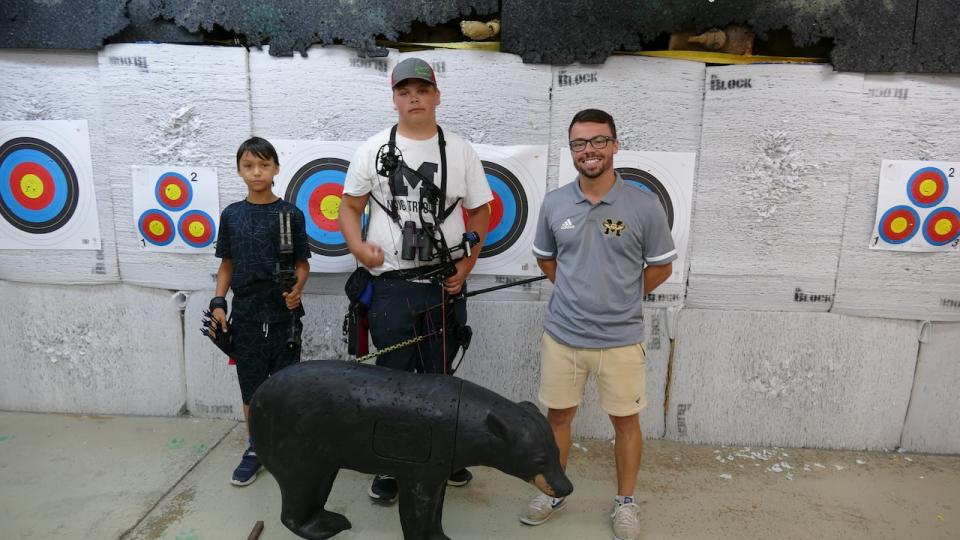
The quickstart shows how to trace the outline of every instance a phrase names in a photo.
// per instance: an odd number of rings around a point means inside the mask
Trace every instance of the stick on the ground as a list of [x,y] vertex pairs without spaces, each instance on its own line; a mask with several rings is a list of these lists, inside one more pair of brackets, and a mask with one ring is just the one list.
[[264,521],[257,521],[247,539],[248,540],[258,540],[264,528]]

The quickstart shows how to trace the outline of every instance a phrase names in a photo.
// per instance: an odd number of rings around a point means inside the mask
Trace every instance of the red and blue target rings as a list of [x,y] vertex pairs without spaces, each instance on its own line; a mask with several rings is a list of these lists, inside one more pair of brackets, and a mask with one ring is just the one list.
[[160,210],[153,209],[143,212],[138,220],[138,230],[145,241],[157,246],[165,246],[171,243],[175,235],[175,228],[172,219],[164,212]]
[[24,137],[7,140],[0,148],[0,216],[16,228],[31,234],[47,234],[60,228],[68,222],[76,210],[79,202],[79,182],[75,171],[68,159],[53,145],[40,139]]
[[216,239],[216,227],[212,217],[207,213],[200,210],[190,210],[182,215],[179,219],[177,229],[181,239],[191,247],[198,248],[209,246]]
[[956,241],[960,236],[960,211],[951,207],[943,207],[934,210],[928,215],[923,224],[923,236],[931,245],[940,246]]
[[898,205],[887,210],[881,218],[878,227],[878,235],[886,242],[892,244],[901,244],[910,240],[918,232],[920,221],[919,216],[916,210],[910,206],[902,205]]
[[191,203],[193,196],[193,189],[188,179],[179,173],[173,172],[168,172],[161,175],[156,184],[155,191],[155,195],[157,200],[162,207],[168,211],[175,212],[183,210]]
[[945,173],[938,168],[934,167],[926,167],[920,169],[913,173],[907,183],[907,193],[912,203],[922,208],[930,208],[942,202],[947,195],[949,189],[949,185]]

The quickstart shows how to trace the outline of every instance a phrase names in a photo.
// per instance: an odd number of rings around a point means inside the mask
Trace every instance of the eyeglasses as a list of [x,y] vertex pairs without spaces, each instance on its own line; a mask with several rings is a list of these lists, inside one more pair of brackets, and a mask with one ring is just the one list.
[[572,151],[577,152],[583,151],[586,147],[588,143],[596,150],[600,150],[605,148],[609,142],[617,140],[613,137],[605,136],[597,136],[588,140],[586,139],[576,139],[569,141],[569,146]]

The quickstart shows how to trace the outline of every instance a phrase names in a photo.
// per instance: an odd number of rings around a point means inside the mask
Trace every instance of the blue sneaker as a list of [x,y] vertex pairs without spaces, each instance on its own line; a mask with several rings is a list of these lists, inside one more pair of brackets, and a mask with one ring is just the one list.
[[251,446],[244,453],[240,463],[233,472],[231,483],[236,486],[245,486],[249,485],[255,481],[258,474],[263,468],[255,452]]
[[394,477],[386,475],[376,475],[367,493],[374,501],[385,504],[389,504],[395,501],[398,496],[398,485],[397,481]]

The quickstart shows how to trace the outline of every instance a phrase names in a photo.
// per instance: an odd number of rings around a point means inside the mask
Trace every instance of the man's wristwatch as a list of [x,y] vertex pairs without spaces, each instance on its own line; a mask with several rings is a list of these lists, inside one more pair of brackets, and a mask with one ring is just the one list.
[[209,305],[209,309],[211,312],[218,308],[223,309],[225,313],[228,309],[228,305],[225,297],[221,296],[216,296],[211,299]]

